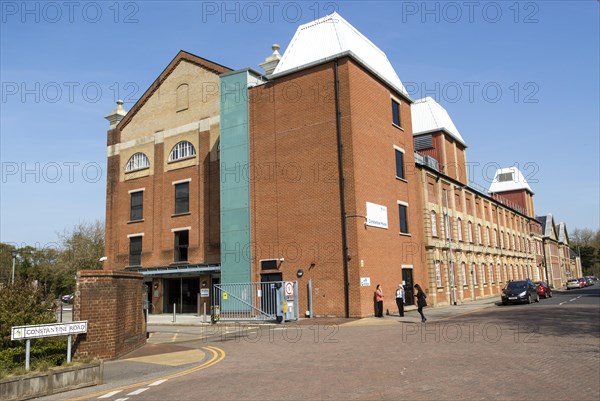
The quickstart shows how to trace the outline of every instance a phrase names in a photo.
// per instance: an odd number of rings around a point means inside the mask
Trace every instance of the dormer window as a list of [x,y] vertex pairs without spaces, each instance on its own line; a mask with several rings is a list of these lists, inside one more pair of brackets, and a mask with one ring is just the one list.
[[196,155],[196,151],[194,147],[190,142],[186,141],[181,141],[175,145],[171,151],[169,158],[170,162],[179,160],[193,157]]
[[127,163],[126,168],[126,172],[131,172],[149,167],[150,163],[148,157],[143,153],[139,152],[131,156]]

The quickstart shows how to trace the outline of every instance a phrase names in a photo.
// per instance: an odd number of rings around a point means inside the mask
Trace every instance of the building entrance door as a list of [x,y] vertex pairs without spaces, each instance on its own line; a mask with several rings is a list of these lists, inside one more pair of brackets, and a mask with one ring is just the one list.
[[402,279],[404,283],[405,294],[404,301],[404,305],[414,305],[414,292],[413,273],[413,269],[406,268],[402,270]]
[[167,313],[173,313],[173,305],[175,305],[177,313],[193,313],[197,312],[197,299],[199,291],[199,280],[197,277],[193,278],[182,278],[164,279],[164,301],[163,310]]

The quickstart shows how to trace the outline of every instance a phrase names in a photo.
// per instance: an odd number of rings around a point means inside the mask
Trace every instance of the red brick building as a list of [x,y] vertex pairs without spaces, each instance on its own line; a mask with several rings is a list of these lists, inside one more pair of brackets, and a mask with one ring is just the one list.
[[[179,311],[195,312],[200,303],[209,303],[213,283],[298,281],[300,314],[309,309],[317,316],[373,316],[375,285],[383,285],[385,310],[396,314],[394,290],[403,281],[411,304],[413,284],[418,283],[430,294],[431,304],[457,303],[480,297],[497,296],[506,281],[519,278],[550,279],[557,287],[562,280],[546,272],[544,223],[535,218],[533,192],[517,169],[500,169],[489,191],[470,184],[466,164],[466,144],[446,111],[431,98],[412,101],[385,54],[337,13],[300,26],[281,57],[277,45],[262,65],[267,74],[248,69],[235,71],[181,51],[127,114],[120,105],[109,115],[106,250],[106,268],[142,272],[148,285],[154,312]],[[569,247],[565,227],[562,243]]]

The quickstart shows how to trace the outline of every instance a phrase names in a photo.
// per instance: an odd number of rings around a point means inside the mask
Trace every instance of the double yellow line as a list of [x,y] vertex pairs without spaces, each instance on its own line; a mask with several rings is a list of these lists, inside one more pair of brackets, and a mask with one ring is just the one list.
[[192,368],[166,376],[157,378],[150,380],[110,389],[95,393],[69,399],[65,401],[78,401],[98,397],[113,391],[122,391],[138,387],[142,387],[161,380],[168,380],[186,375],[212,366],[218,363],[224,359],[226,355],[225,351],[216,347],[208,346],[210,347],[202,347],[202,349],[207,351],[212,354],[209,359],[201,364]]

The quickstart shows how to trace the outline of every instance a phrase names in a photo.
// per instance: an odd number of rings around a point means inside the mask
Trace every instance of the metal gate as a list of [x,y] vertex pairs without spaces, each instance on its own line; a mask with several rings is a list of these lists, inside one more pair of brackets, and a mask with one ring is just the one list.
[[211,317],[214,322],[219,320],[236,321],[274,321],[297,320],[298,312],[298,299],[297,282],[290,282],[279,281],[275,282],[214,284]]

